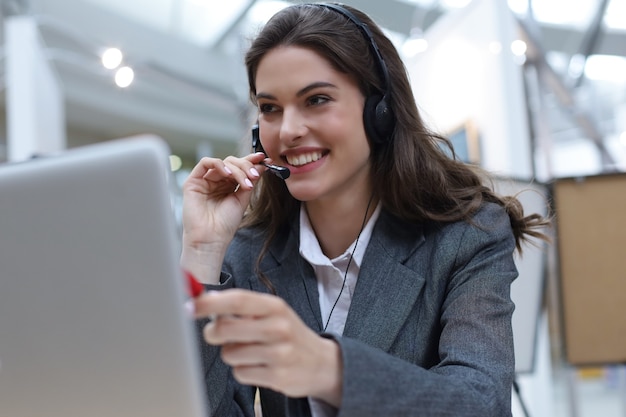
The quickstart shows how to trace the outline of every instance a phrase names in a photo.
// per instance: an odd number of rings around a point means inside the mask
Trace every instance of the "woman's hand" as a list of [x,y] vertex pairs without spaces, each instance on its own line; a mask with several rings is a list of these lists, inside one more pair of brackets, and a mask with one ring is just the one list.
[[182,267],[191,272],[203,282],[211,284],[218,284],[220,270],[224,254],[240,223],[250,200],[253,187],[265,168],[259,164],[266,157],[261,153],[254,153],[243,158],[229,157],[223,160],[205,157],[198,162],[183,185],[183,250],[181,259]]
[[195,300],[195,313],[197,317],[215,317],[204,329],[205,340],[210,344],[222,346],[222,360],[233,368],[234,377],[243,384],[266,387],[292,397],[301,397],[310,396],[324,401],[336,407],[340,406],[342,379],[341,353],[339,347],[334,341],[321,337],[304,324],[294,311],[280,297],[239,289],[232,289],[223,291],[206,293]]

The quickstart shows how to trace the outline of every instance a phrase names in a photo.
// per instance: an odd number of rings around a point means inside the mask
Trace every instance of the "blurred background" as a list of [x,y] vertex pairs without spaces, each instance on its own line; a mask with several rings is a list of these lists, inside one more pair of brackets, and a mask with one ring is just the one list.
[[[0,56],[3,63],[0,80],[0,163],[18,161],[92,143],[148,133],[162,137],[171,146],[171,165],[177,188],[200,157],[248,153],[255,110],[249,103],[243,56],[250,39],[270,16],[293,1],[253,0],[1,0]],[[433,129],[451,138],[460,157],[469,163],[478,164],[504,178],[537,186],[546,197],[553,192],[552,185],[563,179],[622,174],[626,169],[626,0],[344,0],[346,4],[362,9],[384,28],[404,58],[420,111]],[[560,261],[554,248],[532,261],[536,285],[518,303],[532,297],[530,316],[518,319],[530,323],[528,362],[518,366],[521,395],[514,396],[514,416],[626,416],[626,349],[618,344],[615,359],[577,362],[566,354],[562,292],[559,286]],[[620,185],[610,193],[623,195],[626,190]],[[174,202],[181,200],[178,188],[173,189]],[[624,323],[624,315],[610,319]],[[613,205],[621,211],[623,199]],[[617,279],[624,283],[623,269]]]
[[[268,17],[290,2],[262,0],[2,0],[3,36],[8,18],[27,15],[34,19],[44,58],[53,71],[60,93],[67,147],[150,131],[165,138],[186,167],[200,155],[208,154],[222,156],[236,152],[241,140],[248,137],[252,113],[249,106],[242,57],[248,41]],[[543,127],[532,132],[540,176],[546,177],[598,172],[624,167],[626,119],[626,2],[622,0],[500,0],[516,20],[495,16],[491,24],[523,26],[525,33],[513,26],[506,35],[520,41],[512,44],[494,36],[487,46],[493,54],[513,56],[520,72],[528,73],[530,64],[542,68],[543,73],[527,82],[526,102],[531,113],[541,110]],[[353,0],[344,2],[368,12],[387,32],[405,56],[414,79],[418,81],[423,71],[416,57],[428,53],[428,36],[442,21],[477,6],[471,0]],[[481,56],[467,49],[456,56],[468,70],[480,71]],[[460,85],[469,78],[468,74],[455,74],[457,62],[449,60],[436,64]],[[0,161],[8,158],[7,135],[0,135]],[[121,55],[109,52],[107,68],[102,64],[102,56],[108,48],[117,48]],[[9,74],[5,70],[1,85],[6,93]],[[416,95],[419,104],[431,99],[418,91]],[[7,45],[3,38],[2,58],[7,59]],[[577,158],[576,166],[569,166],[572,156]],[[456,89],[456,97],[466,92]],[[475,31],[490,31],[486,26]],[[443,99],[452,103],[452,96]]]

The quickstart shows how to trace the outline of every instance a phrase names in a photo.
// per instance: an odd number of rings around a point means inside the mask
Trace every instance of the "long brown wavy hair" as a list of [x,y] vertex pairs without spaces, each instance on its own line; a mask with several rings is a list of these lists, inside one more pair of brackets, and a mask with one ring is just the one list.
[[[487,173],[479,168],[449,157],[440,144],[452,149],[448,140],[429,130],[420,117],[405,67],[395,47],[376,24],[365,14],[351,7],[341,5],[369,27],[384,59],[389,73],[390,105],[394,112],[396,121],[390,142],[383,145],[375,145],[370,139],[371,153],[371,180],[374,195],[388,212],[408,222],[417,223],[428,221],[443,222],[468,221],[484,202],[492,202],[501,205],[508,213],[516,241],[516,247],[521,253],[521,243],[531,237],[547,239],[540,229],[550,222],[538,214],[524,215],[521,203],[514,196],[500,196],[494,192]],[[371,53],[369,43],[354,23],[335,11],[311,3],[289,6],[273,16],[253,41],[245,57],[251,100],[256,104],[256,74],[260,62],[266,53],[279,46],[295,46],[307,48],[326,58],[336,70],[349,75],[357,82],[364,97],[383,93],[378,66]],[[284,181],[268,173],[260,181],[242,226],[262,226],[267,232],[267,238],[258,260],[262,259],[271,241],[282,227],[286,227],[298,210],[299,202],[290,195]]]

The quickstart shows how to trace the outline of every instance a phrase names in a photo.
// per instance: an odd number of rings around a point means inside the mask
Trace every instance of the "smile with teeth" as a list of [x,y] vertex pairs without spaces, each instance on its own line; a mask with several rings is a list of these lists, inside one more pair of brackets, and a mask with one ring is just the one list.
[[322,158],[323,154],[320,150],[317,152],[311,152],[298,155],[293,155],[285,157],[289,164],[296,167],[305,165],[309,163],[314,162]]

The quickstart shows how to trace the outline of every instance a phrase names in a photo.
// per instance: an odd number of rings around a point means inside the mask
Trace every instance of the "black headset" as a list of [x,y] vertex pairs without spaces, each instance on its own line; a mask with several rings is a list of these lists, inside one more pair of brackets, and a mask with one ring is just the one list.
[[366,133],[371,140],[377,144],[384,144],[390,141],[395,125],[395,119],[393,111],[389,103],[390,95],[390,87],[389,72],[378,46],[375,41],[374,37],[368,26],[347,9],[337,4],[316,4],[316,5],[336,12],[344,16],[358,27],[368,42],[372,53],[378,67],[381,81],[383,94],[374,94],[367,97],[364,108],[363,117],[364,125]]
[[[373,36],[368,26],[347,9],[337,4],[323,4],[307,4],[305,5],[322,7],[333,11],[342,15],[357,26],[369,44],[372,53],[377,64],[382,84],[383,94],[373,94],[366,98],[363,114],[363,119],[365,131],[367,135],[374,144],[382,145],[391,141],[391,136],[395,126],[395,117],[392,108],[388,102],[390,97],[390,82],[388,69]],[[258,124],[255,124],[252,129],[252,146],[256,152],[263,152],[259,136]]]

